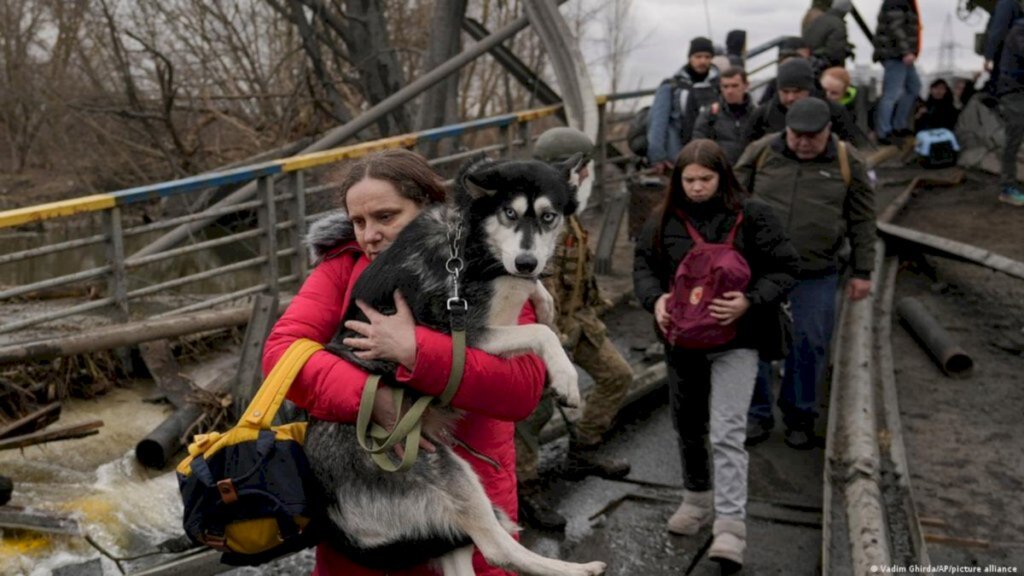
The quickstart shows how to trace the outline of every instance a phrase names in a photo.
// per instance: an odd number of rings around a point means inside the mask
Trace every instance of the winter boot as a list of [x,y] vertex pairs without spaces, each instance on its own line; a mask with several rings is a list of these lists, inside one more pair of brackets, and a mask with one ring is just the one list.
[[599,444],[587,445],[576,442],[570,442],[566,466],[566,476],[571,479],[581,479],[587,476],[596,476],[608,479],[621,479],[629,474],[631,467],[627,460],[599,455]]
[[545,497],[542,485],[536,480],[520,483],[518,488],[519,510],[520,518],[526,523],[538,529],[553,531],[563,531],[567,523],[566,518],[557,512]]
[[727,518],[716,518],[713,527],[714,538],[708,553],[708,558],[723,564],[731,564],[731,567],[741,567],[743,563],[743,558],[746,545],[746,528],[744,520],[740,518]]
[[707,525],[711,522],[713,514],[712,506],[713,494],[711,490],[700,492],[693,492],[684,490],[682,503],[668,521],[667,525],[669,532],[679,535],[696,535],[702,527]]

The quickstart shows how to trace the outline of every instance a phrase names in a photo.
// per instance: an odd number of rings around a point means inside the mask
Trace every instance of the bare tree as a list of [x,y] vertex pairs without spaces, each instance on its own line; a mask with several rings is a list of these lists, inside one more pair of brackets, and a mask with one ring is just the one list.
[[[431,31],[426,56],[423,61],[422,73],[427,73],[459,53],[462,22],[465,17],[466,7],[466,0],[452,0],[447,2],[438,2],[435,7],[430,26]],[[424,93],[421,100],[417,128],[422,130],[455,122],[457,118],[457,100],[460,76],[456,73]],[[442,150],[451,150],[452,143],[447,141],[446,146],[440,147],[433,141],[423,152],[432,157]]]

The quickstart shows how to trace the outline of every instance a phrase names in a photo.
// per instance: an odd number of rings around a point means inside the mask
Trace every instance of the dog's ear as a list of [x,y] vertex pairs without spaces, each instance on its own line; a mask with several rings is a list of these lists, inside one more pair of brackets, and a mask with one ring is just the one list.
[[466,173],[462,179],[463,188],[467,191],[471,199],[475,200],[487,196],[494,196],[496,190],[489,187],[486,183],[489,179],[494,169],[488,169],[483,171]]
[[570,184],[577,189],[581,184],[580,173],[586,166],[586,162],[585,155],[581,153],[575,153],[566,160],[560,165],[560,170]]

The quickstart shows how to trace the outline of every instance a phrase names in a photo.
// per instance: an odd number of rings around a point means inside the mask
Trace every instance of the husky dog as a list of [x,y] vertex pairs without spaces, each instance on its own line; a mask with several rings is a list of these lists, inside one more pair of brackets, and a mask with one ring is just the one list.
[[[394,310],[393,293],[397,288],[408,302],[417,323],[446,333],[451,332],[447,304],[453,283],[446,267],[452,230],[461,227],[463,268],[459,281],[459,295],[467,301],[466,333],[468,346],[506,356],[533,352],[545,360],[552,388],[565,404],[578,405],[577,374],[554,332],[546,324],[517,325],[518,314],[528,298],[536,304],[540,320],[553,324],[553,301],[538,279],[553,252],[565,217],[575,212],[578,157],[556,167],[538,161],[472,161],[463,167],[455,183],[454,206],[428,207],[400,233],[391,246],[377,256],[355,283],[345,318],[327,349],[375,374],[393,374],[395,363],[359,359],[341,340],[358,334],[344,328],[345,320],[367,320],[354,302],[358,299],[387,314]],[[429,408],[423,416],[423,433],[437,444],[437,452],[420,454],[408,472],[384,473],[357,444],[354,425],[315,421],[310,422],[305,449],[326,504],[328,543],[357,563],[382,570],[397,569],[436,559],[446,576],[474,575],[472,564],[473,544],[492,565],[535,576],[596,576],[604,573],[605,563],[578,564],[545,558],[521,546],[510,534],[517,529],[504,512],[493,507],[471,466],[450,448],[457,412],[449,408]]]

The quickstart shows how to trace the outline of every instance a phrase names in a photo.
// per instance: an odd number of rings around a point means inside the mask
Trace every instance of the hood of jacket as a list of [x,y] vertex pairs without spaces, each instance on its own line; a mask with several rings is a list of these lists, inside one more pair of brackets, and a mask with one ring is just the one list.
[[305,239],[309,252],[310,261],[315,264],[319,262],[341,244],[350,242],[355,240],[354,228],[347,214],[340,209],[325,215],[311,224]]

